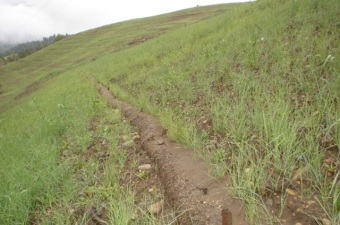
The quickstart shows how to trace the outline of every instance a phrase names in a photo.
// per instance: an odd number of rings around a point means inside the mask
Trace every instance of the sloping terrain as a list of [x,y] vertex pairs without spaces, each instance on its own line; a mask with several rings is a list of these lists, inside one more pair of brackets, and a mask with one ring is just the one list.
[[[107,87],[119,99],[156,118],[166,131],[166,138],[191,148],[206,167],[206,175],[227,184],[224,191],[240,199],[249,224],[338,224],[340,205],[340,157],[339,153],[340,133],[340,79],[339,30],[340,4],[336,1],[261,0],[252,3],[199,7],[159,16],[115,24],[74,35],[15,63],[0,67],[1,145],[1,199],[1,221],[5,224],[22,221],[70,224],[109,221],[115,224],[131,224],[172,223],[149,213],[133,200],[133,187],[127,181],[127,192],[119,193],[116,189],[120,173],[124,174],[124,146],[135,141],[124,138],[129,132],[122,117],[118,120],[96,92],[93,79]],[[110,160],[103,164],[81,155],[93,151],[101,155],[101,151],[87,147],[99,140]],[[98,139],[85,129],[92,119],[100,117],[105,110],[106,116]],[[171,176],[157,177],[162,180],[164,199],[181,194],[173,191],[165,178]],[[152,151],[147,154],[157,165],[157,175],[162,173],[159,162],[152,155]],[[172,222],[185,214],[175,207]],[[143,180],[148,174],[140,170],[136,176]],[[179,165],[186,154],[177,153]],[[127,202],[113,194],[129,196]],[[181,200],[168,201],[170,208]],[[183,194],[188,197],[188,189],[184,184]],[[121,208],[112,206],[115,201],[120,202]],[[138,208],[138,219],[134,216],[134,207]],[[121,211],[122,218],[118,218],[115,210]],[[112,151],[107,151],[105,145],[112,145]],[[174,167],[172,176],[179,171]],[[113,168],[117,174],[109,175]],[[220,217],[213,224],[222,222]],[[71,192],[72,188],[80,193]],[[70,218],[63,218],[68,213]]]
[[64,40],[37,52],[17,62],[8,64],[0,67],[0,77],[1,81],[0,98],[0,106],[4,107],[7,104],[12,104],[13,98],[30,89],[38,83],[43,83],[48,79],[58,75],[72,68],[76,68],[81,65],[96,60],[96,58],[116,52],[136,45],[180,27],[185,27],[205,19],[222,13],[233,8],[233,5],[220,5],[218,6],[198,7],[193,9],[189,9],[154,17],[128,21],[102,27],[74,35]]

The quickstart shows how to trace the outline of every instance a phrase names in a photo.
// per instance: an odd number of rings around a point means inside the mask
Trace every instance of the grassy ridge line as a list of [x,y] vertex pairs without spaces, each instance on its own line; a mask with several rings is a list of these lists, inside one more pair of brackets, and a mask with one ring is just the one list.
[[76,67],[85,64],[105,55],[131,47],[130,43],[135,41],[137,45],[144,39],[149,39],[160,35],[167,32],[196,22],[220,13],[234,7],[227,5],[199,7],[153,17],[133,20],[105,26],[77,34],[54,44],[14,63],[11,63],[0,67],[1,90],[0,91],[0,107],[12,102],[14,97],[24,91],[31,83],[36,82],[48,75],[48,74]]
[[[326,150],[340,145],[340,110],[338,102],[340,94],[338,25],[336,22],[340,12],[336,1],[311,1],[262,1],[244,5],[233,12],[216,17],[186,28],[182,28],[139,46],[111,56],[106,56],[85,68],[111,87],[117,96],[150,112],[159,116],[174,139],[195,147],[200,146],[202,153],[213,166],[217,174],[229,173],[236,193],[249,206],[249,218],[255,222],[259,215],[264,215],[270,221],[275,221],[259,197],[268,187],[272,190],[285,193],[285,186],[280,184],[293,179],[299,169],[307,168],[308,173],[298,176],[308,187],[299,186],[297,191],[306,199],[315,195],[324,210],[324,215],[338,224],[339,202],[338,174],[327,177],[328,167],[339,166],[339,155],[335,156],[335,165],[328,165],[321,162],[326,156]],[[283,194],[280,199],[282,203],[286,201],[287,195]],[[283,204],[278,216],[286,211]],[[232,167],[228,167],[223,163],[227,160]],[[302,157],[305,161],[298,161]]]

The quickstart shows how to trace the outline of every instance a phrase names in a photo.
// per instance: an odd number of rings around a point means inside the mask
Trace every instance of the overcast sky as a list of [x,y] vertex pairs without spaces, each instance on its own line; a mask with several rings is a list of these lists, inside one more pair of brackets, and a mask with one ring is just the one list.
[[248,0],[0,0],[0,42],[19,42],[35,40],[55,34],[62,33],[74,34],[81,31],[121,21],[161,14],[186,8],[190,8],[199,5],[208,5],[231,2],[244,2]]

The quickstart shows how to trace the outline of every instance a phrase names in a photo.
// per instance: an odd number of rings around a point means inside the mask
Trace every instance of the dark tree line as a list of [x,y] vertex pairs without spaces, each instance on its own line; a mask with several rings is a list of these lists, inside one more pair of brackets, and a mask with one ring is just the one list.
[[15,61],[19,59],[23,58],[43,48],[47,47],[47,46],[63,39],[71,35],[65,34],[67,35],[60,34],[55,34],[53,35],[48,37],[44,37],[42,40],[23,43],[15,46],[5,52],[0,54],[1,59],[0,61],[7,62]]

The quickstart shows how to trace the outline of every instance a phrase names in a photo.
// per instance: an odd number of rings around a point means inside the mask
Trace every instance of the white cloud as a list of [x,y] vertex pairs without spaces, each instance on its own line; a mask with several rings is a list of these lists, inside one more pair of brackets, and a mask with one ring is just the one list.
[[73,0],[0,0],[0,42],[20,42],[30,40],[41,39],[42,37],[51,35],[55,33],[75,33],[92,28],[125,20],[155,15],[178,10],[185,8],[195,7],[197,5],[206,5],[239,1],[247,1],[245,0],[188,0],[143,0],[145,1],[137,0],[99,0],[93,1]]

